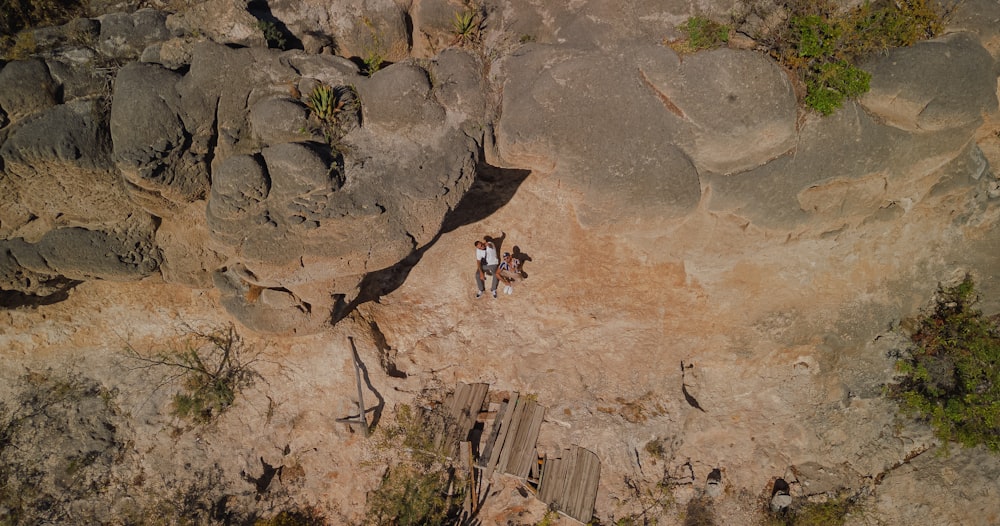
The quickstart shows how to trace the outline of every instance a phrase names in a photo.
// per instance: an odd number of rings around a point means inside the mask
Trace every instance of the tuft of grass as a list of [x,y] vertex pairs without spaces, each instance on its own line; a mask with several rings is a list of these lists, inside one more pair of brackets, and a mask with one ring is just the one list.
[[902,375],[900,382],[888,388],[888,395],[898,402],[903,413],[929,423],[947,448],[948,442],[957,442],[966,447],[983,445],[995,453],[1000,453],[1000,328],[995,320],[987,317],[974,307],[977,300],[974,281],[968,275],[959,285],[940,290],[933,311],[919,320],[919,326],[910,337],[913,345],[908,357],[897,362],[897,369]]
[[316,510],[312,508],[304,508],[300,509],[284,510],[268,518],[257,519],[252,526],[325,526],[327,523],[326,518]]
[[779,513],[767,512],[763,522],[763,526],[842,526],[846,524],[850,514],[861,510],[860,505],[855,496],[848,492],[841,492],[840,494],[829,498],[822,502],[815,502],[807,501],[795,504],[785,511]]
[[384,67],[385,63],[386,63],[384,55],[377,48],[367,49],[366,54],[362,59],[362,73],[369,77]]
[[38,46],[33,31],[28,30],[17,34],[10,43],[9,47],[7,47],[4,53],[4,57],[11,60],[24,60],[38,52]]
[[361,73],[369,77],[387,65],[385,48],[382,42],[382,32],[370,18],[363,17],[362,22],[368,29],[371,41],[370,45],[364,46],[364,56],[360,57],[361,63]]

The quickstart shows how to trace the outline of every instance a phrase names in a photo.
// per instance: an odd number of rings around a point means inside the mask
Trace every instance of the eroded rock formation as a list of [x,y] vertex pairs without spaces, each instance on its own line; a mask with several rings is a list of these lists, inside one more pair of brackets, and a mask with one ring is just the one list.
[[[753,46],[752,32],[766,32],[776,13],[771,2],[712,2],[710,13],[746,10],[743,45],[683,55],[666,46],[691,9],[687,2],[577,2],[557,8],[520,0],[484,2],[485,30],[474,46],[457,46],[451,20],[463,6],[445,1],[273,2],[266,5],[214,0],[170,16],[149,9],[72,23],[95,41],[80,48],[50,29],[54,50],[0,68],[0,291],[55,297],[88,280],[163,282],[212,291],[228,313],[255,332],[300,335],[326,331],[351,308],[359,309],[345,323],[378,328],[378,349],[392,349],[392,369],[378,379],[409,393],[450,381],[490,381],[551,403],[543,445],[577,443],[597,451],[607,469],[597,506],[604,518],[634,505],[620,481],[664,481],[692,488],[722,467],[730,501],[750,500],[780,476],[797,498],[839,489],[882,488],[875,507],[892,524],[918,523],[930,504],[948,500],[960,476],[987,487],[1000,469],[980,451],[952,461],[931,458],[928,432],[901,433],[880,388],[893,377],[889,355],[904,345],[889,333],[921,308],[938,283],[968,271],[978,278],[990,310],[998,310],[997,164],[1000,160],[997,90],[1000,8],[988,0],[966,1],[953,13],[945,34],[862,64],[872,75],[872,91],[826,118],[802,111],[793,78]],[[488,233],[530,255],[510,310],[471,299],[470,240]],[[933,515],[938,522],[960,522],[986,508],[989,488]],[[300,412],[273,426],[293,437],[308,411],[293,381],[279,396]],[[276,23],[296,50],[267,49],[254,16]],[[337,95],[336,117],[324,122],[307,103],[324,85]],[[291,342],[314,383],[322,383],[327,363]],[[369,75],[358,67],[373,52],[392,63]],[[309,478],[311,495],[320,500],[336,476]],[[924,499],[916,489],[923,479],[948,488]],[[337,430],[326,433],[341,445],[354,439]],[[227,438],[247,431],[233,424]]]

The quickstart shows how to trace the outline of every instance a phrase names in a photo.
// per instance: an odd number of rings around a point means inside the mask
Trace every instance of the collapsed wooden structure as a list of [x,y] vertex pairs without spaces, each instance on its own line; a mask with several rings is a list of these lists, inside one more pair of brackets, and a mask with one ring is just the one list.
[[[479,500],[479,489],[496,473],[516,477],[543,502],[553,509],[584,523],[591,521],[600,475],[600,461],[595,453],[575,445],[563,451],[557,456],[539,455],[536,442],[544,419],[545,409],[534,398],[514,392],[502,402],[490,422],[489,411],[483,411],[489,384],[468,384],[459,383],[454,393],[445,400],[443,407],[450,421],[436,440],[439,445],[444,444],[453,454],[457,453],[470,472],[471,490],[466,506],[469,513],[474,513]],[[491,424],[489,433],[473,436],[475,425],[480,420]],[[484,420],[479,415],[488,415]]]

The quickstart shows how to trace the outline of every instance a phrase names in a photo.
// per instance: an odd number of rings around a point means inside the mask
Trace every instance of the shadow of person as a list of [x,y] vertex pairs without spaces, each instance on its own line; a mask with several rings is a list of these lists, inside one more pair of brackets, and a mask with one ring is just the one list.
[[525,264],[533,259],[526,253],[521,250],[519,246],[513,246],[511,253],[512,257],[517,260],[520,271],[521,277],[523,279],[527,279],[528,275],[525,269]]
[[493,243],[498,255],[502,254],[502,245],[506,237],[506,233],[501,231],[501,237],[483,236],[485,241]]

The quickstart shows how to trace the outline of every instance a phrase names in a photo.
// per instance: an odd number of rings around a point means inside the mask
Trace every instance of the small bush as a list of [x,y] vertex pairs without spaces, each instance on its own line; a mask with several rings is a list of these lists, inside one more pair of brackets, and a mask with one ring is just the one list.
[[261,31],[266,41],[269,48],[286,49],[287,41],[285,33],[273,22],[269,21],[260,20],[256,23],[257,29]]
[[378,447],[382,449],[404,449],[403,459],[388,469],[379,488],[368,495],[366,519],[367,524],[403,526],[413,525],[450,524],[460,513],[467,481],[460,475],[446,455],[448,445],[439,443],[436,437],[440,437],[447,423],[440,419],[441,415],[433,411],[414,411],[408,404],[397,407],[394,423],[381,428]]
[[841,106],[845,98],[856,97],[868,91],[871,78],[870,74],[848,63],[842,61],[833,63],[827,63],[820,66],[819,73],[807,79],[807,93],[805,101],[808,106],[823,115],[829,115]]
[[698,16],[690,17],[683,25],[677,28],[687,36],[680,46],[680,50],[689,52],[718,47],[728,42],[730,28],[726,25],[720,24],[710,19]]
[[401,464],[390,469],[383,479],[381,486],[368,497],[368,519],[370,524],[381,525],[416,526],[436,524],[444,524],[446,519],[454,512],[454,500],[448,497],[449,478],[445,470],[425,470],[411,464]]
[[126,348],[126,355],[140,363],[140,368],[155,368],[167,371],[167,381],[180,379],[183,390],[175,394],[172,401],[172,412],[177,416],[189,419],[197,423],[206,423],[214,419],[234,403],[238,392],[252,385],[259,375],[253,367],[258,359],[259,353],[245,342],[236,331],[235,326],[230,324],[205,330],[199,330],[186,326],[182,329],[186,332],[179,348],[170,348],[157,353],[141,353],[129,344]]
[[382,30],[378,28],[372,20],[366,17],[362,17],[362,22],[368,29],[370,37],[370,44],[364,46],[364,56],[360,57],[361,65],[361,73],[369,77],[387,65],[385,48],[382,42]]
[[788,509],[778,513],[768,512],[764,521],[764,526],[842,526],[847,523],[848,515],[859,510],[859,503],[853,495],[848,492],[830,498],[823,502],[813,502],[807,501],[795,504]]
[[317,131],[323,134],[328,144],[334,146],[350,129],[359,119],[360,105],[357,94],[353,87],[346,86],[332,87],[325,84],[318,84],[304,101],[310,111],[314,127],[313,131]]
[[282,511],[271,517],[266,519],[259,519],[254,522],[252,526],[325,526],[327,523],[325,518],[318,512],[310,507],[305,509],[287,510]]
[[911,0],[867,2],[844,12],[834,0],[794,0],[787,5],[789,13],[786,26],[777,31],[767,44],[772,55],[797,74],[806,88],[805,105],[824,115],[828,115],[840,107],[845,99],[859,96],[869,90],[870,75],[856,67],[862,60],[894,47],[910,46],[917,42],[934,36],[942,30],[946,11],[932,0]]
[[993,452],[1000,452],[1000,330],[995,320],[988,318],[973,307],[977,299],[973,280],[967,276],[960,285],[940,290],[933,312],[919,320],[919,326],[911,336],[913,344],[909,357],[898,362],[897,369],[903,375],[901,381],[889,389],[889,396],[898,401],[903,413],[930,423],[938,437],[946,442],[955,441],[967,447],[984,445]]
[[715,515],[711,505],[711,500],[706,497],[699,497],[689,501],[686,507],[683,522],[683,526],[713,526],[716,524]]

